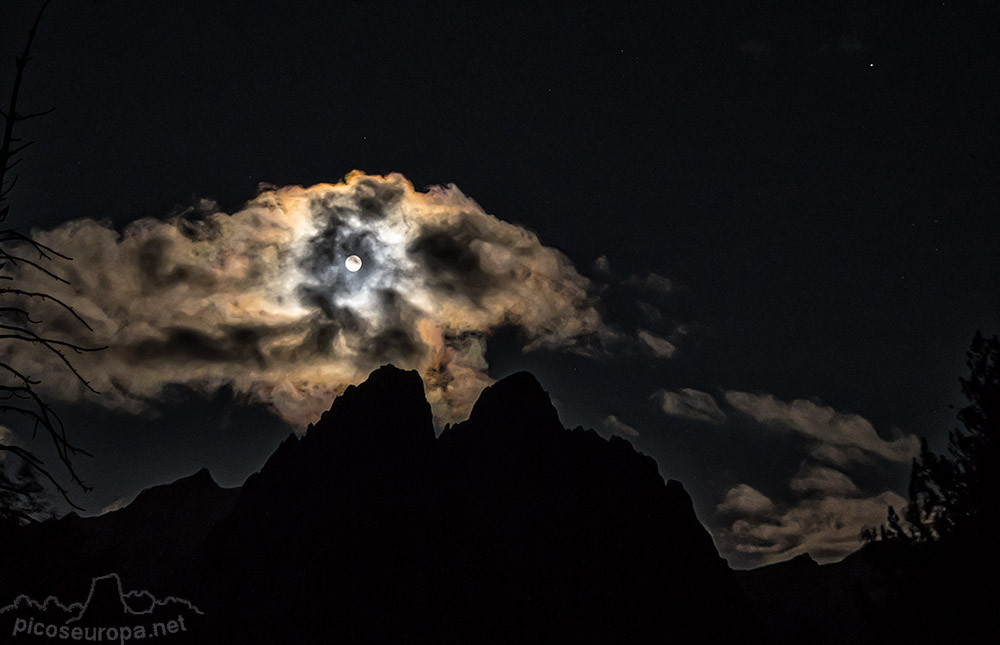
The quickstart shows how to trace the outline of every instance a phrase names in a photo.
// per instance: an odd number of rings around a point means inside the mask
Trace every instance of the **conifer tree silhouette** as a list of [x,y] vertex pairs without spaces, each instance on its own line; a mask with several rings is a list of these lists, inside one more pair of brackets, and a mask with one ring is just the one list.
[[906,542],[923,542],[956,537],[979,539],[986,538],[987,522],[997,486],[997,465],[996,437],[1000,429],[1000,336],[987,337],[977,330],[967,353],[968,378],[960,378],[961,391],[969,403],[958,410],[957,417],[963,427],[949,432],[948,455],[938,455],[929,449],[926,440],[922,440],[920,455],[914,459],[909,484],[909,501],[901,519],[891,506],[888,510],[887,522],[878,529],[864,528],[862,538],[868,541],[879,540]]

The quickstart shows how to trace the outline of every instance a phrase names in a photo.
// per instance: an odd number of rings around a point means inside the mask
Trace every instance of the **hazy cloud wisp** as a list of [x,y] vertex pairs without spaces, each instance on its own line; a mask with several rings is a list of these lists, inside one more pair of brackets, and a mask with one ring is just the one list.
[[660,390],[650,397],[657,401],[664,413],[673,416],[714,423],[720,423],[726,420],[726,416],[710,393],[688,388],[684,388],[676,392]]
[[827,445],[835,446],[840,452],[828,450],[823,452],[833,459],[845,463],[849,461],[851,455],[859,456],[867,452],[890,461],[907,462],[919,453],[919,439],[913,435],[905,435],[898,431],[895,438],[887,440],[880,437],[871,422],[858,415],[838,412],[832,408],[819,405],[811,401],[799,399],[791,402],[784,402],[769,394],[756,394],[728,390],[725,394],[725,400],[728,405],[748,415],[758,422],[770,425],[792,429]]
[[613,434],[624,437],[631,438],[638,437],[639,433],[636,429],[622,421],[614,415],[610,415],[605,417],[602,422],[605,428]]

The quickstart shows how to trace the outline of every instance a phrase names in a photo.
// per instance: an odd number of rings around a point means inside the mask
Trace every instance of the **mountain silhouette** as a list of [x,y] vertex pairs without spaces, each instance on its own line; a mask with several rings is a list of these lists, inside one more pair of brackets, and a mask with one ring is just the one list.
[[555,409],[549,397],[532,373],[522,371],[511,375],[484,390],[475,404],[470,414],[469,423],[475,426],[490,426],[496,428],[504,427],[514,432],[523,431],[536,433],[558,431],[563,429]]
[[[384,365],[358,386],[349,387],[302,437],[291,434],[240,489],[222,489],[207,470],[142,492],[125,508],[95,517],[69,516],[9,532],[0,596],[0,631],[21,617],[58,625],[76,617],[79,624],[141,626],[185,617],[184,629],[168,636],[172,642],[206,643],[451,642],[801,642],[806,643],[951,642],[961,630],[974,642],[989,640],[990,596],[978,590],[991,582],[993,568],[984,564],[985,542],[903,545],[873,542],[839,562],[820,566],[808,555],[749,571],[731,571],[694,513],[691,499],[678,481],[662,479],[655,462],[618,436],[606,440],[591,430],[564,428],[546,391],[530,372],[516,373],[485,389],[466,420],[436,434],[419,374]],[[136,590],[123,594],[120,579]]]
[[510,642],[523,639],[670,638],[682,642],[712,637],[754,640],[754,625],[735,579],[694,513],[691,499],[677,481],[664,482],[653,459],[639,454],[622,438],[604,439],[592,431],[564,429],[547,394],[532,374],[516,373],[485,389],[467,421],[446,428],[437,439],[419,375],[384,365],[359,386],[348,389],[301,439],[290,436],[243,488],[234,513],[203,554],[218,584],[209,595],[223,600],[212,609],[231,618],[223,622],[250,627],[239,639],[288,639],[304,643],[336,638],[383,642],[404,638]]
[[[760,630],[737,580],[695,515],[691,499],[679,482],[663,480],[653,459],[636,452],[628,441],[579,428],[566,430],[542,385],[528,372],[515,373],[484,390],[467,420],[446,428],[437,438],[419,374],[388,365],[375,370],[365,382],[348,388],[303,436],[290,435],[241,489],[221,490],[206,471],[142,493],[127,508],[95,518],[72,517],[34,527],[22,546],[27,557],[9,584],[27,584],[33,570],[55,550],[63,581],[102,567],[122,567],[196,603],[204,612],[199,643],[293,643],[435,641],[459,642],[584,641],[759,642]],[[104,613],[119,611],[110,591],[100,587]],[[50,574],[34,587],[56,584]]]
[[84,517],[71,513],[61,519],[23,527],[15,534],[9,548],[22,557],[8,559],[0,580],[0,603],[6,597],[27,594],[33,597],[57,596],[70,598],[85,598],[92,579],[114,571],[136,588],[167,589],[183,597],[186,590],[178,585],[186,581],[185,568],[214,529],[231,514],[240,489],[222,489],[205,468],[194,474],[171,483],[152,487],[142,492],[126,507],[94,517]]

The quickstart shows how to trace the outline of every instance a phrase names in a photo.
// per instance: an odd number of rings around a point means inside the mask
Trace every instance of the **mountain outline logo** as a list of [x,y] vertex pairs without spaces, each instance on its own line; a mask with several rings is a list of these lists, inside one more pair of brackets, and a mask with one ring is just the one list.
[[170,595],[160,599],[147,590],[124,591],[121,579],[117,573],[110,573],[92,578],[86,601],[64,604],[56,595],[50,595],[40,602],[25,594],[18,595],[9,605],[0,608],[0,620],[7,624],[0,625],[0,633],[6,631],[18,642],[31,642],[38,639],[52,640],[123,643],[150,638],[170,641],[185,636],[205,614],[189,600]]

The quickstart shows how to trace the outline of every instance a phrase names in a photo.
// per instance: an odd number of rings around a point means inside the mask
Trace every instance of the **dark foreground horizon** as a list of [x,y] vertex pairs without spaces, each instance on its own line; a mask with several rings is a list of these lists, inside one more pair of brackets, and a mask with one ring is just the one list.
[[[927,545],[921,549],[873,543],[838,563],[821,567],[807,556],[752,570],[734,572],[720,555],[680,482],[662,479],[654,461],[617,436],[606,440],[592,430],[564,428],[546,392],[531,373],[518,372],[485,389],[467,419],[436,434],[419,374],[385,365],[360,385],[349,387],[301,438],[291,434],[242,488],[220,489],[206,468],[170,484],[148,488],[124,509],[89,518],[72,515],[9,532],[7,552],[18,554],[0,577],[0,632],[12,643],[86,639],[122,642],[153,637],[168,643],[290,643],[435,641],[456,642],[576,641],[581,642],[888,642],[902,635],[922,643],[947,636],[956,617],[974,632],[984,624],[986,599],[955,583],[972,572],[979,545]],[[928,626],[918,620],[931,609],[951,619]]]

